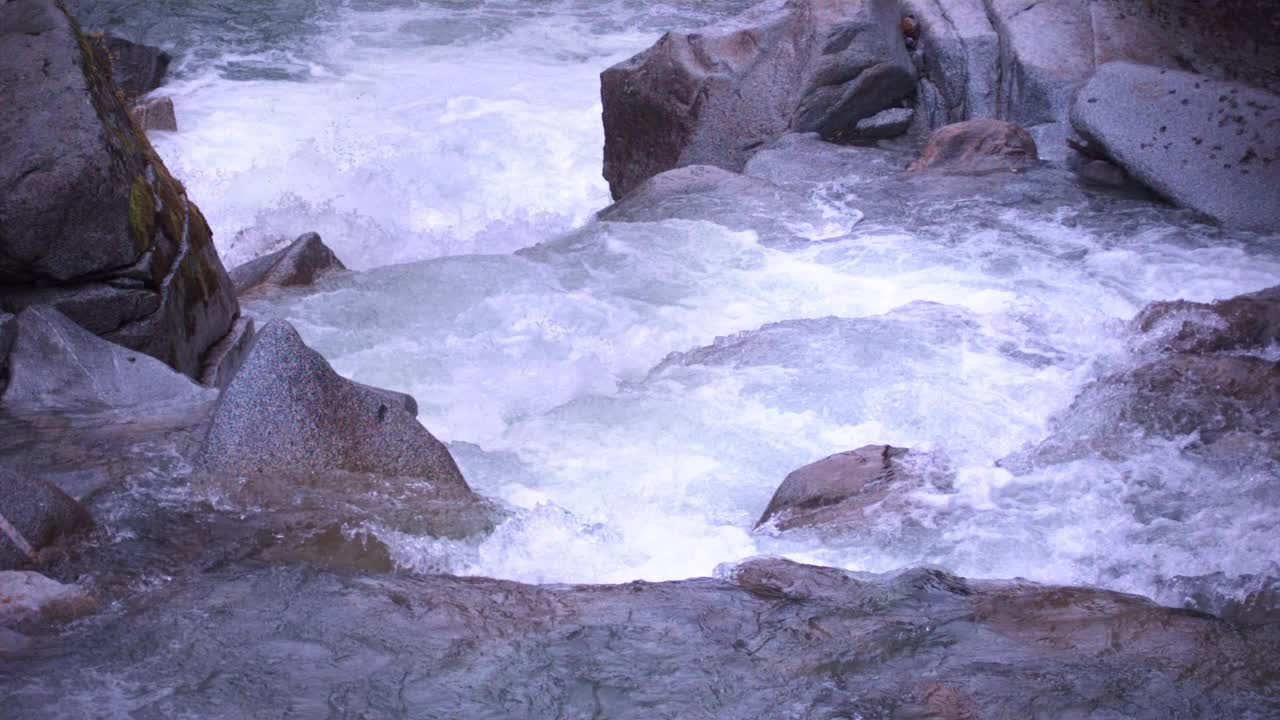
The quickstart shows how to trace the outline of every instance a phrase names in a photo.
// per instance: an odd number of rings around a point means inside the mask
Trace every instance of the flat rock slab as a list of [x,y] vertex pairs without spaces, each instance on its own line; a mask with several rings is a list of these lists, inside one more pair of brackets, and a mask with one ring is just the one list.
[[0,571],[0,627],[26,627],[43,622],[73,619],[89,613],[96,609],[96,601],[82,589],[76,586],[62,584],[38,573],[26,571]]
[[147,403],[181,401],[197,402],[209,399],[211,393],[155,358],[107,341],[84,329],[51,307],[37,305],[22,311],[13,322],[16,332],[9,358],[9,382],[0,398],[0,404],[9,409],[24,412],[36,412],[52,410],[85,411],[127,407]]
[[1081,90],[1072,109],[1072,123],[1081,134],[1100,147],[1130,175],[1178,205],[1198,211],[1228,226],[1267,231],[1280,228],[1280,202],[1277,194],[1280,187],[1280,96],[1237,83],[1212,80],[1199,75],[1128,63],[1104,64]]

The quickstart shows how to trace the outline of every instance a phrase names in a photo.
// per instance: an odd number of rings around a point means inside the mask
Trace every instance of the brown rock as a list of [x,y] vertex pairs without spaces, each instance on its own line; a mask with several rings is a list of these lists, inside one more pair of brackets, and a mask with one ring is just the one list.
[[934,170],[956,174],[983,174],[1001,171],[1018,171],[1034,166],[1038,160],[1036,144],[1031,135],[1021,127],[1005,121],[990,119],[980,119],[951,124],[940,128],[931,135],[919,159],[910,166],[911,171]]
[[2,571],[0,575],[0,627],[23,628],[41,623],[71,620],[93,612],[97,606],[96,601],[81,588],[57,582],[38,573],[26,571]]
[[855,450],[834,455],[796,470],[788,475],[775,493],[770,503],[756,524],[757,529],[769,522],[780,530],[829,525],[860,520],[867,508],[886,499],[893,488],[907,478],[900,460],[910,451],[886,445],[870,445]]
[[136,104],[131,108],[131,113],[136,123],[145,131],[177,131],[176,116],[172,99],[168,97],[157,97]]
[[1207,352],[1263,348],[1280,342],[1280,285],[1260,291],[1210,303],[1195,303],[1182,300],[1151,303],[1134,320],[1135,329],[1161,344],[1163,348],[1178,352]]

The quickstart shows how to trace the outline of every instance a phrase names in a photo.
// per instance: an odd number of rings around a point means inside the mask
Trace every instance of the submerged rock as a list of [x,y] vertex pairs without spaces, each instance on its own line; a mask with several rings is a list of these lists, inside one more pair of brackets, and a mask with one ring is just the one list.
[[910,450],[884,445],[869,445],[852,451],[836,454],[801,468],[789,474],[775,493],[768,506],[756,524],[756,529],[768,523],[780,530],[857,522],[868,508],[886,499],[897,484],[903,481],[901,459]]
[[210,393],[163,363],[149,356],[107,341],[87,331],[53,308],[37,305],[23,310],[12,323],[15,336],[8,360],[9,382],[0,398],[0,406],[24,412],[61,411],[86,411],[180,401],[198,402],[207,398]]
[[470,491],[446,447],[417,422],[401,400],[340,377],[318,353],[306,346],[292,326],[283,321],[272,321],[258,333],[244,363],[223,394],[214,413],[202,458],[207,470],[234,473],[319,473],[335,470],[428,480],[434,484]]
[[1014,124],[998,120],[985,119],[964,121],[940,128],[931,135],[918,160],[910,166],[912,171],[933,170],[956,174],[983,174],[992,172],[1025,170],[1038,162],[1037,144],[1028,132]]
[[38,573],[26,571],[0,571],[0,627],[19,628],[31,626],[50,621],[71,620],[94,611],[97,606],[96,601],[82,589],[76,586],[62,584]]
[[247,262],[231,270],[229,274],[237,294],[242,295],[257,287],[264,285],[285,286],[308,286],[326,274],[347,269],[317,233],[305,233],[283,249]]
[[1280,344],[1280,285],[1260,291],[1210,303],[1195,303],[1182,300],[1152,303],[1142,310],[1134,321],[1134,329],[1164,349],[1179,352],[1209,352],[1235,350],[1262,349],[1274,344]]
[[8,570],[40,563],[43,551],[93,524],[93,519],[85,508],[49,483],[22,475],[8,469],[0,468],[0,570]]
[[651,176],[680,166],[704,164],[739,172],[753,149],[789,131],[818,133],[830,140],[853,131],[857,122],[895,105],[914,91],[915,73],[901,33],[898,4],[889,0],[769,0],[730,22],[693,33],[668,33],[648,50],[603,72],[601,78],[605,140],[604,175],[616,200]]
[[51,0],[24,0],[0,4],[0,86],[5,87],[5,101],[0,104],[0,308],[11,313],[36,304],[52,304],[91,332],[161,360],[190,377],[198,376],[205,351],[226,334],[239,310],[230,283],[213,246],[207,223],[129,116],[106,67],[62,7]]
[[1205,76],[1128,63],[1112,63],[1101,67],[1079,94],[1072,111],[1072,121],[1079,132],[1102,149],[1131,176],[1177,204],[1204,213],[1226,225],[1261,230],[1280,229],[1280,203],[1275,202],[1275,188],[1280,186],[1280,97],[1242,84],[1211,80]]

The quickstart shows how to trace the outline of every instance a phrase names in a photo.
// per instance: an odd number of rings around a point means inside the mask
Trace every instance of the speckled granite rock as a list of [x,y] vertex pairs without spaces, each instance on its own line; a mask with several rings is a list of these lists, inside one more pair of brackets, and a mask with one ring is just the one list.
[[38,561],[41,550],[93,524],[92,518],[87,510],[60,490],[47,482],[22,475],[8,469],[0,468],[0,571],[32,565]]
[[1280,180],[1280,96],[1237,83],[1210,80],[1204,76],[1130,63],[1105,64],[1081,90],[1071,111],[1074,127],[1136,179],[1177,204],[1203,213],[1226,225],[1261,230],[1280,229],[1280,202],[1276,201]]
[[259,332],[244,363],[223,394],[216,409],[201,460],[207,470],[252,473],[283,469],[292,472],[318,472],[337,470],[426,479],[436,484],[468,488],[446,447],[421,426],[403,404],[381,392],[340,377],[320,355],[305,345],[295,329],[285,321],[272,321]]

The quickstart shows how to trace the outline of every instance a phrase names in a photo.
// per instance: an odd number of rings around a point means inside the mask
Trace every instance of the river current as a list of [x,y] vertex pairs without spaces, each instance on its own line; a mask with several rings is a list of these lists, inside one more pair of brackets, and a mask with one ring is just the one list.
[[[743,9],[745,2],[394,0],[257,2],[80,2],[82,23],[173,50],[177,66],[161,93],[174,97],[180,132],[155,136],[156,147],[207,215],[224,262],[230,267],[315,230],[356,273],[329,279],[313,293],[276,293],[246,305],[258,317],[285,317],[345,376],[414,394],[423,424],[449,445],[473,488],[500,501],[509,513],[491,536],[450,542],[375,528],[403,568],[538,582],[618,582],[703,577],[723,563],[763,554],[875,572],[926,563],[964,575],[1089,584],[1157,596],[1174,575],[1274,575],[1279,479],[1267,463],[1224,465],[1182,452],[1191,438],[1129,438],[1122,453],[1100,451],[1016,473],[1000,461],[1038,443],[1086,384],[1137,361],[1128,322],[1147,302],[1176,298],[1206,301],[1273,286],[1280,274],[1277,239],[1216,230],[1183,213],[1072,200],[1026,203],[1016,190],[959,201],[950,196],[885,197],[856,175],[794,184],[794,205],[784,208],[723,207],[698,217],[623,223],[593,219],[611,201],[603,178],[598,72],[651,44],[666,29],[690,28]],[[945,486],[918,491],[856,535],[834,540],[751,531],[754,522],[787,472],[828,455],[874,442],[927,450],[949,479]],[[777,180],[765,157],[755,169]]]

